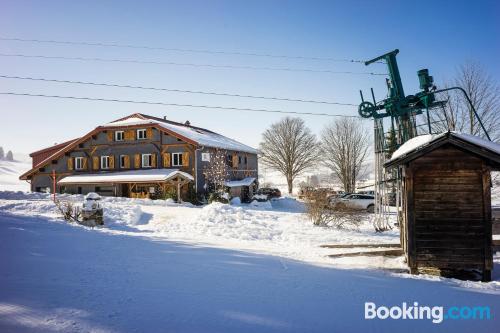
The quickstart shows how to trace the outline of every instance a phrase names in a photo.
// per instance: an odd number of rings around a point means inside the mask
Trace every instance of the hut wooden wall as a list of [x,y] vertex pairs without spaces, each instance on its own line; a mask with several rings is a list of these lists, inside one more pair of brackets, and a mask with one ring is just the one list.
[[477,268],[486,271],[492,269],[491,230],[490,173],[481,159],[469,153],[464,152],[450,145],[446,145],[414,160],[405,168],[405,189],[407,202],[405,203],[406,221],[402,233],[402,240],[405,247],[410,268],[414,273],[420,268],[456,269]]

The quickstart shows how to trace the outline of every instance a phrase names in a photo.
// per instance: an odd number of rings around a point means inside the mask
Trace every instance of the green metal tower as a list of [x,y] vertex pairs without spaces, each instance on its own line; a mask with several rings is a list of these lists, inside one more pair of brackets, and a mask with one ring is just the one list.
[[[416,117],[426,112],[426,122],[428,134],[432,134],[432,126],[429,113],[433,109],[439,107],[443,108],[447,101],[436,101],[436,93],[452,90],[459,90],[464,94],[472,111],[488,139],[491,140],[469,97],[461,87],[455,87],[438,90],[434,87],[433,77],[429,75],[428,68],[417,71],[421,91],[413,95],[405,95],[396,57],[400,50],[397,49],[365,62],[365,66],[383,61],[387,64],[389,77],[386,81],[388,89],[388,97],[377,103],[372,88],[371,93],[373,102],[365,101],[361,90],[360,93],[362,102],[359,106],[358,111],[363,118],[374,118],[375,175],[375,218],[374,223],[376,230],[382,231],[390,228],[388,220],[388,183],[392,184],[392,188],[396,190],[396,206],[399,207],[400,200],[401,176],[399,172],[394,175],[388,175],[383,168],[384,163],[397,148],[412,138],[418,135],[417,130]],[[384,129],[384,118],[390,118],[390,131],[386,133]]]

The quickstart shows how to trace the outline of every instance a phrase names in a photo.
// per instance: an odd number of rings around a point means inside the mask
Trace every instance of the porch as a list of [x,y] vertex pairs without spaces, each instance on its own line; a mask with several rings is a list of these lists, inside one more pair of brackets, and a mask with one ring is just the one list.
[[193,176],[177,169],[148,169],[146,170],[135,170],[119,172],[98,173],[66,176],[57,182],[60,192],[75,194],[85,194],[89,192],[96,192],[102,195],[138,198],[163,199],[167,197],[173,198],[181,201],[186,198],[188,191],[188,184],[194,180]]

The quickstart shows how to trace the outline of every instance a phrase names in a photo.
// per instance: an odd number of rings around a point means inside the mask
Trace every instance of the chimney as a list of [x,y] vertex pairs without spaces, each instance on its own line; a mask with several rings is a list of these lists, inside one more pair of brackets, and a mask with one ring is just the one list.
[[185,125],[188,126],[190,126],[190,122],[188,119],[186,122],[185,120]]
[[166,120],[168,118],[165,116],[163,116],[163,119]]

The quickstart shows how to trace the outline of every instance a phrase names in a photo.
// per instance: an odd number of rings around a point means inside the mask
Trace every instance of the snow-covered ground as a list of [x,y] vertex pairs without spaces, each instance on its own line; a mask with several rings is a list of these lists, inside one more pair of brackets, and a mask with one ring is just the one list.
[[[277,332],[442,331],[467,332],[494,332],[499,325],[496,316],[500,303],[500,282],[468,282],[424,276],[412,276],[375,270],[348,269],[333,262],[322,261],[313,246],[327,241],[377,237],[364,230],[357,232],[337,231],[311,227],[290,209],[249,208],[215,205],[199,208],[136,200],[133,204],[127,199],[105,199],[107,228],[92,229],[60,221],[46,195],[1,192],[0,205],[0,332]],[[430,306],[490,306],[493,312],[493,320],[446,320],[439,325],[428,320],[364,320],[364,302],[390,306],[416,302]],[[500,265],[496,264],[495,279],[499,279]],[[381,238],[394,239],[389,233]]]
[[[371,223],[372,214],[361,214],[363,222],[360,226],[341,230],[333,228],[325,228],[314,226],[304,213],[304,207],[302,203],[292,198],[282,198],[271,202],[259,203],[252,205],[230,205],[217,203],[198,208],[190,204],[176,205],[161,200],[135,199],[107,197],[103,199],[105,210],[106,232],[138,234],[142,236],[160,237],[172,240],[186,241],[232,249],[236,248],[261,253],[273,254],[313,263],[328,264],[335,262],[339,264],[358,267],[403,268],[401,259],[384,259],[377,260],[365,258],[344,260],[327,258],[327,254],[339,253],[339,250],[320,248],[321,244],[358,243],[399,243],[399,236],[396,229],[385,233],[376,233]],[[55,220],[59,218],[57,211],[48,194],[13,192],[0,192],[0,212],[24,216],[37,216]],[[84,197],[80,195],[58,195],[59,200],[81,203]]]

